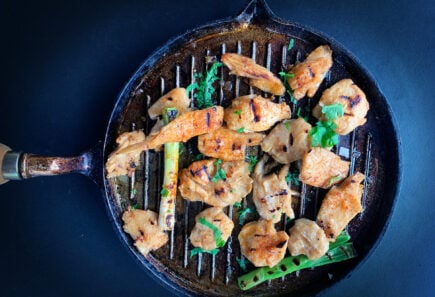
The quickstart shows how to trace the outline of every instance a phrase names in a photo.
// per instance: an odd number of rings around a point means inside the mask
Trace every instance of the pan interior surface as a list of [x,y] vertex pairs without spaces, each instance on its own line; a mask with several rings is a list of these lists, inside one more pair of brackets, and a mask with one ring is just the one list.
[[[286,24],[275,21],[223,21],[222,22],[201,28],[170,42],[144,63],[128,84],[119,99],[110,122],[105,145],[105,158],[114,150],[116,137],[121,133],[141,128],[148,135],[154,123],[147,115],[147,108],[163,94],[175,87],[187,87],[194,78],[194,73],[202,73],[210,66],[209,61],[218,60],[224,52],[234,52],[247,56],[276,73],[299,61],[319,45],[328,44],[333,52],[334,65],[312,99],[302,99],[296,107],[288,97],[275,97],[274,101],[286,102],[292,107],[292,117],[296,117],[298,106],[304,112],[306,105],[310,109],[316,105],[324,89],[345,78],[350,78],[366,93],[370,106],[366,124],[348,135],[340,137],[340,142],[334,150],[344,159],[351,162],[351,173],[359,171],[366,175],[365,188],[362,200],[364,211],[352,220],[348,228],[358,254],[357,258],[344,262],[291,274],[281,279],[266,283],[245,292],[237,288],[237,277],[243,274],[235,258],[241,258],[240,248],[237,237],[241,227],[238,223],[237,209],[230,206],[224,210],[235,223],[235,228],[225,247],[215,256],[204,254],[190,258],[189,254],[192,247],[188,239],[195,222],[195,215],[208,206],[202,203],[184,201],[178,193],[176,204],[176,229],[169,233],[169,243],[145,257],[136,251],[130,238],[122,232],[122,212],[132,205],[158,212],[163,173],[163,152],[145,151],[141,157],[141,163],[132,177],[122,177],[105,180],[108,207],[120,235],[140,262],[156,276],[174,288],[181,294],[217,296],[221,295],[260,296],[299,294],[311,294],[329,286],[346,275],[366,256],[382,233],[390,214],[396,193],[399,173],[399,145],[388,104],[369,74],[355,60],[350,54],[334,41],[294,24]],[[217,72],[223,83],[216,84],[215,103],[227,107],[235,97],[252,93],[262,94],[259,90],[253,89],[241,78],[230,75],[227,68],[223,67]],[[292,185],[292,189],[301,193],[294,206],[296,217],[315,218],[326,191],[303,184],[298,186]],[[180,169],[188,166],[193,160],[197,152],[195,139],[185,143],[180,162]],[[276,225],[278,230],[288,230],[288,223],[284,220]],[[254,206],[250,194],[243,202],[245,206]],[[294,47],[289,50],[289,41],[294,40]],[[254,214],[247,221],[258,219]],[[311,125],[315,123],[314,118],[310,118]]]

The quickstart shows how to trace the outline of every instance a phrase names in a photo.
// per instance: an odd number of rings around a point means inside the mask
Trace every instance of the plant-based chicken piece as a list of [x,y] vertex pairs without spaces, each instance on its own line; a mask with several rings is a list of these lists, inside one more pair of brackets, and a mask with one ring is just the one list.
[[361,173],[358,172],[351,176],[350,176],[337,186],[331,188],[326,195],[321,205],[317,218],[317,222],[324,231],[329,241],[335,241],[336,238],[353,218],[362,211],[361,199],[364,187],[360,183],[364,180],[365,176]]
[[126,147],[119,151],[119,153],[124,153],[139,152],[159,148],[164,144],[170,142],[185,142],[194,137],[203,134],[216,130],[222,126],[224,111],[221,106],[214,106],[209,108],[200,110],[191,111],[183,114],[173,120],[166,125],[161,127],[161,129],[151,134],[144,141]]
[[158,214],[149,210],[139,210],[130,208],[122,214],[122,219],[124,223],[123,227],[124,231],[130,235],[135,240],[134,244],[141,253],[145,256],[151,251],[162,247],[168,240],[168,235],[161,230],[158,225]]
[[301,118],[284,121],[273,128],[262,142],[261,147],[263,151],[269,154],[277,161],[282,164],[289,164],[292,162],[302,159],[303,155],[310,149],[309,131],[311,130],[312,126],[302,118]]
[[285,213],[289,218],[294,218],[294,213],[292,207],[292,203],[291,190],[286,181],[286,177],[289,171],[289,165],[283,166],[279,172],[279,174],[271,173],[266,176],[266,167],[267,157],[263,157],[256,165],[252,176],[254,181],[253,188],[253,200],[258,212],[263,219],[270,220],[275,223],[281,220],[281,214]]
[[313,260],[319,258],[324,255],[328,251],[329,247],[329,242],[322,228],[315,222],[305,218],[301,218],[296,220],[294,225],[289,230],[289,234],[288,249],[291,255],[294,256],[302,254],[306,255],[310,260]]
[[238,236],[240,244],[241,252],[254,266],[258,267],[267,266],[271,267],[277,265],[284,257],[287,249],[288,235],[283,231],[279,231],[277,232],[272,221],[267,221],[261,219],[261,220],[248,223],[249,224],[244,225]]
[[322,111],[325,111],[325,107],[331,106],[335,104],[341,104],[344,110],[343,116],[335,118],[334,121],[337,126],[334,131],[338,134],[345,135],[349,133],[357,127],[365,124],[366,120],[365,117],[369,109],[369,104],[363,91],[350,79],[343,79],[324,91],[318,104],[314,107],[312,112],[314,116],[321,120],[325,120],[325,115]]
[[223,246],[231,234],[234,227],[233,221],[218,207],[210,207],[199,213],[195,218],[196,223],[191,233],[190,238],[191,243],[194,247],[198,247],[209,251]]
[[192,201],[201,201],[211,206],[224,207],[241,201],[252,189],[252,180],[249,176],[249,164],[244,161],[234,161],[228,162],[217,159],[209,159],[194,162],[187,168],[183,169],[180,175],[179,191],[184,199]]
[[308,55],[304,61],[296,65],[288,72],[294,75],[288,78],[288,83],[293,91],[293,95],[296,100],[303,98],[306,94],[310,98],[314,96],[325,76],[328,71],[332,66],[333,62],[331,49],[326,45],[318,47]]
[[256,132],[265,131],[271,128],[276,123],[280,121],[291,117],[290,107],[285,103],[276,103],[257,95],[246,95],[232,100],[231,107],[225,109],[224,120],[226,123],[228,128],[240,132]]
[[259,133],[239,133],[233,130],[222,127],[207,134],[200,135],[198,138],[198,150],[206,156],[220,159],[225,161],[244,160],[245,158],[245,151],[247,146],[254,146],[259,145],[266,135]]
[[163,109],[172,107],[177,109],[179,115],[190,111],[189,106],[191,102],[187,95],[186,89],[182,88],[175,88],[170,91],[161,97],[148,109],[148,113],[151,119],[155,119],[162,115]]
[[327,189],[344,179],[348,175],[350,162],[344,161],[337,155],[324,148],[315,147],[305,154],[302,160],[301,172],[299,179],[303,182],[309,185],[322,188]]
[[118,145],[117,149],[111,153],[106,163],[107,178],[109,178],[124,175],[131,175],[134,171],[139,163],[139,160],[141,151],[135,151],[123,153],[119,152],[128,147],[144,141],[145,139],[145,135],[142,131],[138,130],[137,131],[127,132],[123,133],[117,137],[116,142]]
[[253,60],[247,57],[238,54],[232,53],[227,53],[222,55],[221,60],[231,71],[230,73],[235,75],[248,78],[251,86],[259,88],[260,90],[280,96],[284,94],[285,88],[283,84],[279,78],[278,78],[271,72],[264,67],[259,65]]

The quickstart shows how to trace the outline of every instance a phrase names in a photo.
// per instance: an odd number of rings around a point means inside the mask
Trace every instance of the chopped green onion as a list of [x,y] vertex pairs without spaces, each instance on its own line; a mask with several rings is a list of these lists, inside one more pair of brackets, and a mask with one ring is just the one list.
[[236,260],[243,272],[246,272],[247,270],[247,269],[246,265],[248,261],[247,262],[246,258],[240,258],[236,257]]
[[242,127],[236,130],[238,133],[242,133],[246,130],[244,129],[246,128]]
[[343,178],[339,175],[336,176],[331,178],[330,178],[329,182],[329,186],[330,186],[336,182],[342,179]]
[[296,169],[294,172],[289,172],[285,178],[287,183],[289,183],[291,181],[294,185],[299,186],[300,184],[299,177],[299,173]]
[[254,270],[238,278],[238,284],[240,289],[245,290],[252,288],[265,281],[280,278],[286,275],[299,270],[321,266],[343,261],[356,257],[357,255],[352,243],[349,241],[350,237],[346,234],[341,234],[334,243],[331,243],[328,252],[323,256],[317,259],[313,260],[308,259],[305,255],[291,256],[285,258],[276,265],[272,267],[262,267]]

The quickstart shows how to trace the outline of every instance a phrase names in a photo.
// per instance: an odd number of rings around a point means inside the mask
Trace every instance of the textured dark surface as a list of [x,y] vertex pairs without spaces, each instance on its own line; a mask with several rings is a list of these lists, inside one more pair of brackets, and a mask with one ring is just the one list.
[[[88,2],[88,4],[24,3],[3,6],[0,13],[1,31],[4,40],[0,52],[2,70],[0,84],[0,140],[13,148],[41,154],[75,154],[103,137],[106,124],[117,94],[131,74],[149,53],[173,36],[208,21],[236,14],[245,3],[237,0],[227,4],[210,1],[196,1],[152,4],[145,2]],[[327,296],[420,296],[429,296],[434,290],[434,267],[433,208],[430,202],[433,182],[429,171],[432,159],[430,145],[434,135],[432,114],[434,110],[432,81],[434,66],[433,8],[429,3],[371,2],[349,5],[344,2],[325,3],[321,2],[293,3],[270,1],[270,6],[280,17],[308,25],[333,37],[355,54],[374,76],[395,112],[403,142],[404,172],[402,190],[389,228],[375,253],[347,279],[323,294]],[[66,296],[171,295],[150,280],[122,247],[111,227],[96,187],[82,176],[70,176],[34,179],[20,183],[8,183],[0,188],[0,196],[4,202],[0,217],[0,225],[3,236],[1,252],[2,273],[1,285],[6,296],[33,296],[62,295]]]

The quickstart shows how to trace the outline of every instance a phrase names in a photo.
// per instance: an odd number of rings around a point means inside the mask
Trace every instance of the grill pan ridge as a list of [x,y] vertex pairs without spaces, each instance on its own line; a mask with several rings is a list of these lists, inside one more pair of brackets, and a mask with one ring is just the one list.
[[[195,73],[204,72],[207,68],[206,57],[219,57],[226,52],[236,52],[252,58],[258,63],[276,73],[288,66],[304,59],[309,52],[319,45],[328,44],[333,51],[334,64],[314,98],[301,100],[297,107],[308,106],[312,108],[318,101],[322,91],[341,79],[350,77],[366,94],[371,107],[367,117],[367,123],[347,136],[342,136],[334,151],[351,164],[350,173],[360,171],[366,175],[365,186],[362,202],[365,210],[350,223],[348,229],[360,257],[345,262],[288,275],[284,278],[263,284],[246,292],[239,290],[235,279],[242,273],[237,264],[236,257],[241,257],[237,236],[239,229],[237,210],[230,206],[225,210],[235,223],[235,228],[225,247],[216,255],[203,254],[190,258],[189,254],[191,247],[188,237],[193,227],[196,214],[207,207],[203,203],[184,201],[178,193],[176,204],[176,223],[174,231],[170,232],[168,244],[144,257],[135,249],[131,239],[122,230],[121,214],[128,206],[137,204],[138,208],[158,211],[162,179],[163,153],[147,151],[141,156],[141,164],[130,178],[104,179],[109,214],[122,241],[137,261],[159,281],[165,283],[178,295],[207,296],[275,296],[293,294],[303,295],[316,293],[341,279],[366,257],[382,234],[392,210],[400,179],[400,158],[399,143],[391,110],[377,85],[368,73],[353,56],[334,40],[303,26],[278,19],[270,10],[265,2],[253,0],[237,17],[218,21],[201,27],[171,40],[147,59],[132,77],[120,94],[109,123],[104,146],[104,159],[114,150],[116,137],[121,133],[129,130],[142,129],[148,134],[153,124],[147,115],[147,108],[164,93],[175,87],[185,87],[193,81]],[[221,67],[218,74],[225,82],[217,86],[213,101],[226,107],[234,97],[259,91],[250,88],[242,78],[228,75],[228,69]],[[326,191],[303,184],[299,186],[291,185],[292,189],[301,193],[295,204],[294,208],[297,217],[315,218]],[[192,160],[197,151],[195,141],[188,141],[180,160],[180,168],[186,167]],[[295,118],[296,108],[287,97],[275,98],[275,102],[288,102]],[[288,227],[284,217],[276,228],[285,231]],[[253,205],[250,194],[243,202],[244,207]],[[291,37],[296,42],[292,50],[287,48]],[[247,221],[257,218],[251,215]],[[257,154],[255,149],[249,153]]]

